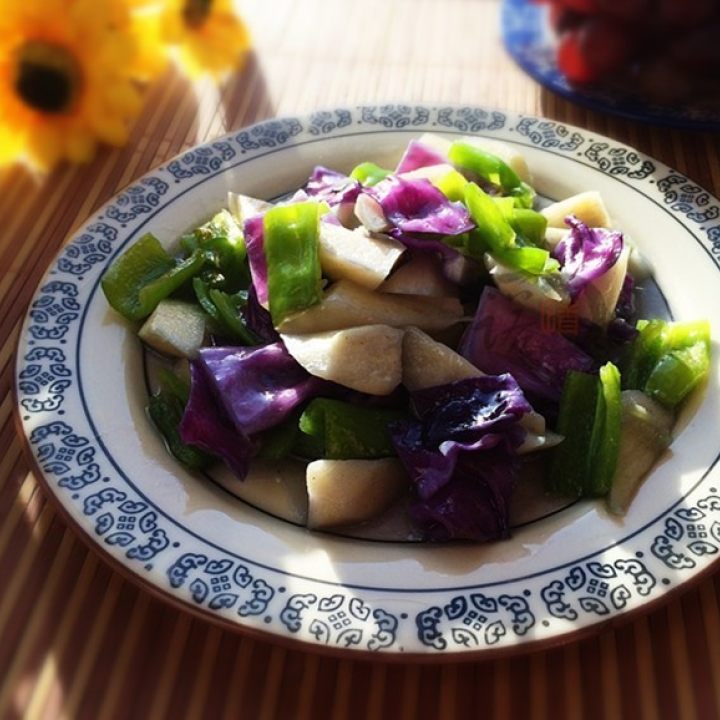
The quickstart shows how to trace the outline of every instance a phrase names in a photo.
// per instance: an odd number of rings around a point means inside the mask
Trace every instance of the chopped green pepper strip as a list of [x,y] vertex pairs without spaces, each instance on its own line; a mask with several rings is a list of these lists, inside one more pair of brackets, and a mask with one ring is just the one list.
[[464,202],[477,229],[471,233],[473,237],[470,249],[475,259],[481,259],[484,252],[497,253],[514,247],[516,234],[504,215],[502,206],[497,203],[475,183],[469,183],[465,186],[464,195]]
[[542,248],[544,245],[544,240],[547,227],[547,219],[543,214],[531,209],[519,208],[513,208],[509,222],[517,234],[517,237],[534,246]]
[[547,250],[530,245],[523,247],[518,246],[516,231],[505,216],[505,212],[511,212],[512,208],[507,208],[503,202],[498,202],[473,183],[467,183],[464,192],[464,202],[476,227],[468,235],[464,253],[480,261],[485,253],[489,253],[499,262],[507,266],[535,276],[548,274],[558,269],[558,262],[551,258]]
[[287,316],[316,304],[322,300],[321,275],[318,246],[319,220],[322,209],[317,202],[305,202],[270,208],[264,215],[264,250],[267,266],[269,309],[273,321],[276,326]]
[[250,275],[246,259],[247,253],[241,229],[233,217],[226,209],[215,216],[207,223],[181,238],[180,243],[183,249],[188,253],[198,250],[205,250],[208,266],[203,272],[203,280],[210,286],[232,293],[249,288]]
[[613,363],[608,363],[600,368],[599,375],[600,388],[598,399],[595,424],[590,451],[592,462],[592,495],[603,496],[610,491],[617,466],[621,429],[622,413],[620,372]]
[[282,459],[296,451],[296,445],[300,432],[298,426],[299,415],[297,415],[265,431],[261,435],[261,445],[258,453],[258,457],[275,460]]
[[363,162],[355,167],[351,172],[350,177],[358,181],[363,185],[369,187],[373,186],[377,184],[388,176],[392,174],[392,171],[384,169],[372,162]]
[[150,397],[147,410],[151,419],[162,435],[168,451],[184,465],[193,470],[202,470],[213,462],[215,458],[193,446],[184,443],[180,436],[179,427],[187,400],[188,389],[181,390],[182,380],[173,375],[173,380],[169,381],[170,371],[161,378],[161,385],[157,392]]
[[203,251],[197,250],[188,258],[179,263],[162,275],[139,289],[138,294],[139,303],[144,307],[150,307],[152,311],[161,300],[169,296],[189,281],[203,269],[207,258]]
[[455,166],[484,178],[501,189],[504,193],[512,197],[518,208],[532,208],[535,195],[533,188],[523,182],[511,167],[498,157],[471,144],[461,141],[454,141],[451,146],[448,155],[451,162]]
[[633,343],[631,350],[628,364],[623,374],[623,384],[626,389],[643,389],[647,380],[655,366],[666,351],[665,321],[661,320],[638,321],[639,333]]
[[616,471],[619,447],[622,414],[620,372],[611,362],[600,368],[599,377],[585,373],[571,372],[567,376],[560,404],[557,432],[564,436],[563,442],[555,448],[549,476],[550,489],[559,494],[573,497],[602,496],[609,492]]
[[671,351],[662,357],[651,372],[645,385],[645,392],[666,406],[673,407],[679,404],[707,375],[709,371],[710,359],[709,347],[705,342],[699,341],[690,346]]
[[171,271],[175,266],[175,262],[151,233],[144,235],[115,260],[102,278],[101,285],[109,304],[118,312],[130,320],[139,320],[147,317],[162,298],[158,298],[153,305],[154,298],[145,297],[141,301],[140,294],[141,289]]
[[450,170],[448,173],[434,182],[435,186],[451,201],[456,202],[464,202],[464,197],[465,187],[469,182],[461,173],[456,170]]
[[325,398],[315,398],[307,407],[300,417],[299,428],[303,434],[312,438],[311,447],[315,456],[333,459],[356,459],[387,457],[396,455],[388,428],[390,423],[407,417],[407,413],[401,411],[358,406],[337,400]]
[[599,385],[597,377],[585,373],[569,372],[566,379],[561,399],[557,427],[557,432],[565,438],[554,450],[548,477],[548,483],[551,491],[560,495],[571,497],[580,497],[586,494],[591,465],[590,448],[592,440],[599,394]]
[[247,293],[241,290],[233,295],[214,288],[209,288],[201,278],[197,277],[193,279],[193,287],[198,302],[202,308],[212,319],[213,332],[229,340],[236,341],[244,345],[257,345],[262,341],[247,327],[240,311],[247,301]]
[[638,321],[639,334],[632,345],[624,385],[628,389],[639,389],[669,407],[675,407],[708,375],[710,362],[710,327],[708,321],[682,322],[667,322],[662,320]]

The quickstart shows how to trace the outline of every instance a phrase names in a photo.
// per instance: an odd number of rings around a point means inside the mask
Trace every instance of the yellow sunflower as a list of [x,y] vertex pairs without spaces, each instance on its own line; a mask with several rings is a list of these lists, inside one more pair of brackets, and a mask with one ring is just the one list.
[[235,67],[239,67],[244,59],[250,44],[248,32],[243,22],[233,11],[231,0],[166,0],[161,22],[164,42],[171,46],[173,53],[183,70],[193,78],[205,73],[218,77]]
[[128,4],[114,0],[4,0],[0,22],[0,166],[22,158],[41,169],[47,169],[63,159],[81,162],[91,159],[97,141],[118,145],[126,142],[129,122],[141,109],[141,97],[133,78],[151,73],[143,69],[138,62],[138,36],[130,31],[131,18]]

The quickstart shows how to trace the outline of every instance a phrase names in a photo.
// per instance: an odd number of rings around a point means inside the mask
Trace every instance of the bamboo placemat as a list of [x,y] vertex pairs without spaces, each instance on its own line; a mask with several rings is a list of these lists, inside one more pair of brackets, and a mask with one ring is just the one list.
[[720,716],[720,575],[716,573],[661,608],[582,642],[505,660],[430,665],[390,664],[324,657],[229,633],[158,601],[119,576],[85,546],[57,514],[28,467],[14,421],[12,389],[15,345],[24,311],[43,272],[66,238],[100,205],[141,174],[191,145],[266,117],[354,103],[391,101],[478,104],[543,116],[589,128],[637,147],[683,172],[714,193],[720,193],[720,149],[716,135],[651,128],[578,108],[540,89],[505,56],[499,37],[499,1],[493,0],[247,0],[241,5],[256,47],[244,70],[219,89],[206,81],[191,85],[172,71],[149,88],[149,101],[125,149],[102,151],[88,167],[62,167],[41,182],[22,170],[0,172],[0,569],[0,718],[398,718],[492,717],[505,718],[683,718],[703,720]]

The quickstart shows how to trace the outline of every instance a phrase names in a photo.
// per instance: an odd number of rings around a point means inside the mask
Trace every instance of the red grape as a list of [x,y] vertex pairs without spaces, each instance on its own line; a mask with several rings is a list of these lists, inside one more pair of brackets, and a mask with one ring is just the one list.
[[626,65],[633,49],[632,37],[623,26],[615,22],[602,18],[593,18],[583,28],[580,35],[582,52],[596,77],[604,78],[616,73]]
[[581,48],[579,32],[575,31],[570,31],[561,38],[558,49],[558,65],[562,73],[573,83],[583,84],[592,82],[598,79],[598,77],[591,68],[584,53]]

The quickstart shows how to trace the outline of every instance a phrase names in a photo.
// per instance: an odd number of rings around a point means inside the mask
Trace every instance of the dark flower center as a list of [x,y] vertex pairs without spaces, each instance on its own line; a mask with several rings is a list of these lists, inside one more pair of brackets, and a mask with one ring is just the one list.
[[185,22],[189,27],[196,28],[200,27],[206,20],[212,9],[212,0],[185,0],[183,11],[183,17]]
[[15,82],[15,89],[19,97],[28,105],[38,111],[50,114],[64,113],[71,108],[78,95],[80,75],[76,60],[62,47],[34,41],[30,41],[21,47],[19,52]]

